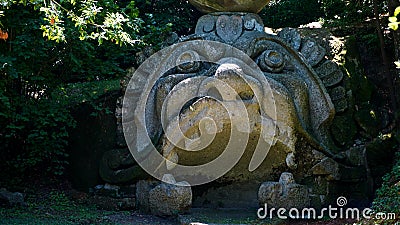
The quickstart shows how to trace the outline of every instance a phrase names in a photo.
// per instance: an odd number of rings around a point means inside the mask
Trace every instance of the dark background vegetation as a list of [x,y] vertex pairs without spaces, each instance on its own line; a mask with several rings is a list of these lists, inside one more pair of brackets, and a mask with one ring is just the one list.
[[[18,2],[2,1],[0,23],[1,32],[8,34],[0,40],[0,187],[29,186],[33,180],[64,180],[68,171],[68,130],[77,124],[71,115],[71,109],[83,102],[89,102],[108,91],[119,89],[119,81],[125,74],[127,69],[136,63],[136,54],[146,46],[160,47],[160,43],[173,31],[181,35],[193,33],[195,24],[201,14],[185,1],[169,0],[144,0],[111,2],[100,0],[95,4],[104,8],[102,13],[123,11],[131,22],[135,24],[137,29],[126,28],[126,31],[132,33],[132,39],[141,40],[132,45],[118,44],[111,38],[101,43],[96,39],[87,38],[81,41],[81,32],[72,21],[65,18],[60,25],[64,29],[65,41],[50,40],[43,36],[42,24],[52,24],[47,15],[39,10],[42,3],[34,1],[24,1]],[[353,0],[349,1],[337,0],[274,0],[260,14],[266,26],[273,28],[294,27],[312,22],[319,21],[338,36],[354,35],[364,61],[368,81],[373,87],[372,97],[367,99],[357,96],[358,104],[378,105],[387,109],[390,116],[390,126],[379,131],[376,136],[388,134],[399,138],[399,91],[399,70],[395,69],[394,63],[399,57],[399,44],[398,31],[388,29],[388,18],[399,4],[398,0]],[[377,194],[380,198],[398,194],[391,184],[399,181],[400,173],[398,163],[393,171],[385,177],[383,187]],[[62,4],[66,10],[74,10],[73,4]],[[98,111],[106,110],[100,105],[93,105]],[[384,198],[378,205],[387,205]],[[372,59],[374,64],[367,63]]]

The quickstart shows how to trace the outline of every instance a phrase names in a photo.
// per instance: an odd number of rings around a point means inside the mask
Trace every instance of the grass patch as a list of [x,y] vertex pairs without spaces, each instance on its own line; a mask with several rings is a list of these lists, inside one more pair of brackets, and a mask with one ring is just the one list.
[[96,207],[78,203],[69,199],[62,191],[52,191],[45,197],[31,196],[27,198],[28,207],[0,208],[0,224],[38,224],[42,225],[51,224],[114,224],[116,223],[109,220],[108,216],[116,212],[110,211],[98,210]]

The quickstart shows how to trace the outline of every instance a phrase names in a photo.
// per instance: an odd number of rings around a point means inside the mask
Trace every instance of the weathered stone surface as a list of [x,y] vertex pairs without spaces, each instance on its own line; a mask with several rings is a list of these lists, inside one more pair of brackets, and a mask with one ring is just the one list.
[[322,158],[323,160],[326,156],[322,153],[318,151],[314,150],[312,150],[313,160],[314,161],[318,161],[318,162],[322,161]]
[[360,145],[360,146],[351,147],[350,149],[344,152],[349,163],[350,164],[356,166],[366,166],[366,148],[364,145]]
[[[222,42],[231,43],[236,42],[242,40],[240,39],[243,35],[250,34],[256,32],[264,32],[264,27],[262,19],[257,14],[243,13],[225,13],[223,14],[209,14],[201,17],[198,22],[196,26],[195,35],[201,35],[209,39],[218,39]],[[190,36],[185,38],[190,38]]]
[[[145,154],[158,151],[162,156],[157,164],[157,176],[171,173],[181,180],[186,180],[185,176],[179,173],[184,166],[202,166],[219,158],[232,138],[236,150],[244,151],[237,163],[226,173],[216,180],[221,189],[232,193],[228,184],[249,182],[259,180],[274,180],[284,171],[291,171],[304,186],[295,183],[292,174],[282,174],[279,182],[265,183],[260,187],[262,201],[277,205],[304,207],[309,204],[309,186],[313,201],[321,205],[332,200],[332,191],[327,188],[331,182],[358,182],[365,177],[365,168],[352,151],[347,154],[336,154],[346,148],[354,132],[345,132],[331,125],[335,116],[341,115],[344,123],[352,116],[352,95],[345,83],[345,76],[337,64],[332,61],[336,60],[331,54],[330,38],[302,34],[295,29],[283,29],[277,36],[264,33],[261,19],[256,14],[226,12],[208,14],[199,19],[195,34],[180,39],[181,43],[169,49],[164,49],[149,58],[128,86],[126,104],[122,110],[135,109],[125,122],[133,126],[126,126],[127,141],[132,144],[131,150]],[[170,215],[174,213],[171,208],[179,208],[175,199],[166,205],[159,205],[169,201],[168,192],[175,192],[175,177],[164,176],[164,181],[168,183],[145,188],[147,195],[143,201],[148,209],[159,215]],[[250,136],[244,147],[239,138],[230,137],[231,133],[238,131]],[[200,169],[190,174],[208,177],[211,172]],[[209,192],[204,199],[209,199],[222,191]],[[224,83],[226,88],[218,87],[217,82]],[[150,192],[158,193],[156,197],[149,196]],[[167,62],[172,62],[175,67],[171,69]],[[254,66],[261,70],[254,74]],[[228,44],[225,49],[220,43]],[[161,203],[157,199],[167,199]]]
[[1,188],[0,191],[0,205],[7,206],[12,206],[10,207],[17,206],[27,206],[27,205],[24,201],[24,195],[21,193],[17,192],[13,193],[8,191],[4,188]]
[[[296,138],[293,131],[296,126],[301,129],[300,133],[315,136],[315,139],[324,142],[327,134],[324,124],[329,122],[334,114],[334,109],[329,97],[316,75],[311,72],[307,74],[300,72],[309,70],[305,64],[298,61],[302,71],[295,71],[299,66],[287,68],[286,74],[273,74],[278,71],[285,71],[281,66],[285,67],[286,63],[282,63],[282,59],[293,64],[296,58],[288,59],[290,52],[272,40],[257,43],[260,55],[265,63],[265,55],[276,55],[269,59],[269,68],[275,67],[280,70],[269,69],[263,76],[255,74],[241,72],[233,67],[240,67],[247,72],[246,65],[239,60],[229,64],[222,64],[218,67],[212,67],[207,72],[207,77],[199,74],[172,74],[168,76],[161,77],[149,96],[146,114],[146,118],[155,118],[147,120],[146,126],[152,140],[157,140],[157,135],[162,133],[159,120],[162,106],[166,106],[166,115],[174,115],[164,121],[179,121],[185,136],[195,140],[200,118],[205,115],[211,118],[217,117],[213,121],[220,121],[216,134],[223,136],[220,129],[226,126],[223,130],[228,130],[231,123],[221,122],[229,118],[228,114],[224,113],[222,107],[211,98],[221,99],[221,93],[214,87],[211,81],[217,79],[226,82],[232,86],[234,91],[239,94],[240,99],[235,99],[238,103],[244,100],[248,101],[247,106],[250,116],[250,132],[256,136],[265,129],[259,129],[263,123],[278,127],[277,132],[266,132],[261,136],[269,145],[281,144],[271,154],[278,154],[278,159],[271,155],[271,162],[264,165],[269,166],[269,170],[259,170],[266,174],[279,164],[285,165],[287,153],[292,152]],[[168,142],[162,141],[163,145],[162,150],[164,156],[168,156],[167,169],[172,169],[177,162],[191,166],[190,161],[195,161],[199,164],[198,158],[203,160],[212,159],[219,151],[209,151],[213,154],[202,153],[200,157],[194,157],[198,153],[193,152],[187,153],[187,157],[182,156],[185,152],[172,151]],[[267,93],[269,89],[264,89],[262,79],[267,79],[272,90],[274,102],[269,95],[259,96],[256,100],[253,96],[256,92]],[[198,55],[199,58],[216,53],[213,49],[203,49],[191,49],[196,53],[187,55]],[[133,143],[137,143],[135,149],[141,151],[149,144],[143,142],[142,138],[134,138]],[[186,96],[201,97],[181,110],[182,103],[187,102]],[[239,76],[243,75],[253,83],[250,88]],[[167,124],[166,129],[174,130],[175,124]],[[269,46],[274,46],[275,50],[261,51]],[[134,86],[144,85],[144,81],[137,81]],[[249,151],[253,150],[257,143],[249,145]],[[239,168],[247,168],[249,160],[248,160]],[[223,146],[224,139],[215,143]],[[138,95],[134,98],[139,100],[141,92],[137,91]],[[276,111],[270,106],[274,104],[277,107]],[[243,179],[250,179],[246,174]],[[185,163],[185,158],[191,160]],[[157,58],[151,61],[158,62]],[[260,115],[258,108],[262,109]],[[138,119],[143,116],[138,114]],[[235,175],[235,179],[241,176]],[[217,149],[222,150],[219,145]],[[312,137],[307,140],[314,140]],[[231,99],[222,99],[232,101]]]
[[296,170],[297,166],[296,160],[294,154],[295,153],[289,153],[286,158],[286,163],[289,168],[294,170],[295,168]]
[[231,0],[227,1],[225,0],[189,0],[189,2],[193,5],[199,10],[204,13],[219,12],[248,12],[257,13],[263,9],[269,2],[269,0]]
[[[324,84],[326,87],[330,87],[335,85],[342,81],[344,74],[336,63],[329,60],[328,60],[316,68],[316,71]],[[338,100],[337,96],[333,95],[330,96],[334,98],[334,100]],[[346,96],[342,96],[342,98],[344,97]]]
[[165,175],[164,180],[172,183],[166,183],[158,181],[147,181],[141,180],[136,184],[137,190],[136,189],[137,208],[141,211],[145,213],[151,213],[155,215],[164,216],[169,216],[187,212],[190,208],[192,203],[192,193],[191,188],[187,182],[180,182],[176,183],[174,177],[169,175]]
[[163,181],[166,181],[170,183],[162,183],[149,191],[149,205],[151,213],[155,215],[164,216],[170,216],[185,213],[191,208],[192,202],[192,191],[190,185],[186,182],[182,182],[176,183],[176,182],[172,175],[166,174],[168,175],[164,175]]
[[283,69],[285,65],[285,61],[284,56],[280,53],[276,51],[270,50],[266,50],[268,51],[263,52],[258,62],[261,69],[266,72],[272,72],[277,73],[282,72]]
[[269,209],[270,207],[278,208],[286,208],[284,209],[296,208],[301,209],[309,206],[310,202],[308,190],[307,186],[300,185],[295,183],[292,173],[282,173],[281,177],[279,182],[266,182],[261,185],[258,192],[258,198],[261,205],[268,204]]
[[[241,180],[260,179],[264,178],[272,173],[274,167],[278,165],[285,165],[286,155],[294,150],[294,146],[295,138],[292,134],[291,115],[282,109],[278,115],[279,121],[285,121],[285,123],[276,123],[272,120],[268,120],[259,114],[259,105],[254,100],[254,92],[248,84],[235,73],[238,73],[236,66],[226,65],[223,64],[217,69],[215,77],[228,83],[239,94],[240,98],[249,100],[245,107],[249,116],[242,115],[237,111],[227,112],[224,106],[211,97],[220,98],[229,98],[226,96],[217,97],[221,93],[213,93],[209,90],[215,90],[211,84],[207,84],[207,79],[202,79],[190,78],[177,85],[166,100],[167,110],[168,114],[173,115],[179,115],[179,96],[187,96],[191,94],[192,90],[200,90],[199,96],[203,95],[207,93],[210,97],[205,98],[201,98],[194,103],[190,109],[183,110],[177,119],[169,118],[170,121],[180,121],[180,127],[185,137],[189,137],[189,140],[199,140],[198,130],[201,129],[201,119],[205,117],[212,118],[216,123],[216,130],[211,130],[207,133],[216,135],[215,141],[211,143],[208,147],[200,152],[186,151],[176,147],[165,137],[162,149],[165,157],[171,162],[187,165],[201,165],[213,160],[224,151],[226,145],[229,140],[231,127],[250,134],[251,138],[247,146],[247,150],[236,167],[222,178],[226,180],[236,180],[240,177]],[[261,164],[262,169],[255,171],[248,171],[248,167],[259,140],[258,136],[261,136],[261,143],[265,143],[265,146],[279,144],[279,148],[274,148],[266,161]],[[184,142],[185,148],[192,148],[197,149],[196,145],[204,145],[200,141]],[[177,124],[170,124],[167,128],[167,133],[176,129]],[[233,122],[230,118],[231,114],[236,114],[239,123]],[[246,119],[249,119],[249,128],[242,127]],[[179,136],[168,137],[170,139],[179,141]],[[268,149],[264,153],[269,154]],[[168,169],[174,169],[173,165]],[[275,126],[278,128],[275,133]],[[208,89],[202,88],[208,86]]]
[[150,191],[158,185],[160,184],[160,181],[154,181],[144,180],[140,180],[140,181],[136,183],[136,192],[137,208],[141,211],[145,213],[150,213],[150,205],[149,203]]
[[339,168],[339,164],[335,161],[333,159],[326,157],[326,158],[312,168],[311,168],[310,172],[315,175],[326,175],[328,180],[339,180],[340,178]]
[[326,53],[326,50],[317,43],[314,39],[310,38],[305,38],[307,39],[302,39],[302,42],[300,51],[310,65],[313,66],[317,65],[324,57]]
[[302,39],[300,34],[296,29],[290,28],[284,28],[278,33],[278,37],[282,38],[287,43],[296,50],[299,50],[300,48]]

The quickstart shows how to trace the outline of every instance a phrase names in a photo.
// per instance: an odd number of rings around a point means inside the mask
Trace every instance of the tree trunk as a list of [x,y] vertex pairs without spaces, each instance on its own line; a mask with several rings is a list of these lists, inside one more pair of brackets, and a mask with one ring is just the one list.
[[391,110],[391,112],[394,117],[396,117],[397,108],[397,104],[396,100],[394,76],[393,77],[390,71],[390,64],[393,63],[388,57],[387,54],[385,47],[385,41],[383,32],[381,27],[380,18],[378,7],[378,2],[377,0],[373,0],[373,7],[375,18],[375,23],[378,36],[380,44],[381,55],[382,57],[382,61],[384,68],[383,74],[387,83],[389,90],[390,98],[391,106],[390,104]]
[[[400,60],[400,30],[398,29],[396,30],[391,30],[391,32],[393,36],[393,40],[395,48],[394,51],[396,60]],[[400,6],[400,0],[389,0],[388,5],[388,7],[390,15],[394,15],[395,9]],[[394,77],[392,82],[394,83],[394,91],[395,95],[397,92],[396,88],[397,90],[396,84],[397,86],[397,80],[399,76],[400,78],[400,69],[397,69]],[[398,128],[400,125],[400,115],[398,114],[397,114],[395,120],[396,118],[396,124]],[[396,104],[399,99],[398,100],[395,96]]]

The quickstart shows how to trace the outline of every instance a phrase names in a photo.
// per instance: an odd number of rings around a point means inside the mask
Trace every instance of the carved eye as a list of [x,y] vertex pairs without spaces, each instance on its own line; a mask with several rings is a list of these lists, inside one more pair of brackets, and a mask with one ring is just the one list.
[[200,67],[200,58],[197,52],[193,51],[186,51],[179,56],[176,63],[178,65],[177,67],[179,72],[189,73],[196,72]]
[[259,58],[258,63],[261,68],[263,71],[274,72],[280,72],[283,70],[285,62],[284,58],[282,54],[274,50],[267,50],[263,52]]

